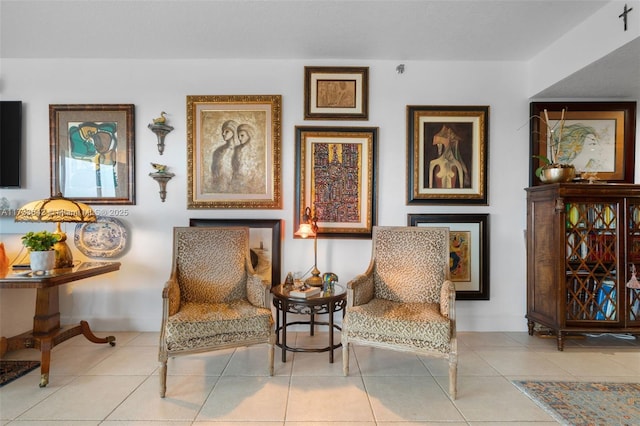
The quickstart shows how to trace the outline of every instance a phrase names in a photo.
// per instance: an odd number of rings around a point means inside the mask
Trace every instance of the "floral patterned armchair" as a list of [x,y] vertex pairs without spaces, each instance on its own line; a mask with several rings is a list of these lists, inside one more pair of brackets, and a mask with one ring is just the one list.
[[449,393],[452,399],[456,398],[457,366],[457,348],[455,314],[455,286],[449,279],[449,229],[433,227],[373,227],[372,259],[366,272],[356,277],[347,284],[347,306],[342,328],[343,362],[344,376],[349,375],[349,351],[351,343],[446,358],[449,362]]
[[174,231],[173,260],[171,275],[163,290],[163,309],[159,351],[160,373],[160,396],[165,397],[168,358],[173,356],[263,343],[268,343],[268,360],[269,374],[273,376],[275,333],[270,304],[270,286],[255,275],[251,265],[248,228],[234,227],[175,227]]

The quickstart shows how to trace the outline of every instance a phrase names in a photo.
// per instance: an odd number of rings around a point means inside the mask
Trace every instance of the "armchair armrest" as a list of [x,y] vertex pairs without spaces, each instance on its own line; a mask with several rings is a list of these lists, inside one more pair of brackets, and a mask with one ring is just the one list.
[[455,319],[455,301],[456,295],[455,290],[455,286],[453,282],[449,280],[445,280],[441,288],[440,301],[440,310],[441,314],[453,322]]
[[169,316],[173,315],[179,311],[180,307],[180,288],[177,281],[175,274],[172,275],[167,282],[166,282],[162,292],[163,304],[163,316]]
[[358,306],[369,302],[374,296],[374,288],[373,269],[370,267],[365,273],[357,276],[347,283],[347,307]]
[[252,274],[247,274],[247,298],[251,304],[260,307],[266,308],[270,308],[270,299],[271,295],[269,283],[263,281],[260,276]]

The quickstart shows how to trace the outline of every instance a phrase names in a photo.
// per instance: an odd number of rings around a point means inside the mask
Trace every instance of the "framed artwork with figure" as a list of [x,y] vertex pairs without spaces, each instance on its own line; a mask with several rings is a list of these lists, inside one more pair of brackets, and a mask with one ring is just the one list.
[[51,196],[60,194],[67,198],[90,204],[135,204],[135,174],[134,155],[135,149],[134,104],[53,104],[49,105],[51,184]]
[[376,158],[378,127],[327,127],[297,126],[295,130],[296,138],[296,181],[294,209],[294,230],[299,228],[302,215],[308,207],[317,218],[318,236],[326,238],[371,238],[373,227],[376,223]]
[[407,186],[408,191],[407,204],[470,204],[487,205],[488,124],[489,106],[407,106],[407,151],[408,155]]
[[217,209],[234,208],[257,209],[278,209],[282,207],[281,190],[281,95],[195,96],[187,97],[188,209]]
[[531,102],[530,107],[530,187],[542,184],[535,174],[535,170],[542,165],[538,156],[545,156],[551,158],[549,154],[551,148],[547,142],[547,128],[561,132],[558,150],[558,160],[564,164],[573,164],[582,181],[603,181],[615,183],[634,183],[635,150],[636,102]]
[[408,214],[408,226],[448,227],[450,231],[450,279],[454,282],[457,300],[490,300],[489,283],[489,261],[490,257],[489,248],[489,214]]

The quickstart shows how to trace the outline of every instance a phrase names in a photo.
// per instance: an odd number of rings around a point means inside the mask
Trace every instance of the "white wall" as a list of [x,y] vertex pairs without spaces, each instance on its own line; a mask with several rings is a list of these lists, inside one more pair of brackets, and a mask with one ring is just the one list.
[[[170,272],[172,226],[187,226],[189,217],[284,219],[283,272],[306,270],[312,264],[313,246],[309,241],[293,240],[294,188],[294,125],[379,126],[378,181],[378,225],[406,225],[408,213],[490,213],[490,275],[491,301],[458,301],[458,330],[525,330],[525,247],[523,233],[526,218],[525,189],[528,184],[528,107],[524,63],[486,62],[406,62],[405,74],[397,74],[395,61],[320,62],[311,60],[289,61],[179,60],[23,60],[3,59],[1,81],[2,98],[22,100],[24,108],[26,180],[23,189],[2,191],[2,195],[19,204],[49,196],[49,104],[135,103],[136,160],[136,205],[122,206],[129,214],[121,218],[130,229],[130,249],[118,260],[123,263],[120,271],[63,286],[61,293],[62,322],[87,319],[95,330],[158,330],[161,316],[161,289]],[[282,94],[282,148],[283,208],[279,210],[187,210],[186,95],[223,95],[228,94]],[[489,105],[489,206],[406,205],[406,105]],[[333,122],[303,121],[303,67],[307,65],[370,66],[370,117],[368,121]],[[318,266],[322,271],[335,271],[343,283],[366,268],[370,256],[371,240],[324,239],[318,240]],[[30,327],[33,314],[33,297],[27,290],[1,290],[0,335],[11,335]],[[2,237],[12,259],[20,248],[19,236],[30,229],[53,229],[53,225],[18,224],[1,217]],[[169,183],[166,203],[159,201],[158,184],[148,176],[151,161],[167,164],[176,175]],[[165,154],[160,156],[156,148],[156,137],[146,126],[163,110],[175,130],[166,137]],[[86,258],[70,243],[76,259]],[[74,225],[66,225],[66,233],[73,235]]]

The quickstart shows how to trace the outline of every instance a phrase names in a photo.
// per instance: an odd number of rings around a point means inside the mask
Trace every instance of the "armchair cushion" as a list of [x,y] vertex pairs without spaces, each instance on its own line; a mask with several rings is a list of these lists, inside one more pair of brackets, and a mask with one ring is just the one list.
[[347,319],[350,339],[355,340],[361,339],[410,348],[416,348],[434,350],[444,353],[449,353],[451,340],[450,321],[440,314],[440,305],[433,303],[403,303],[381,299],[373,299],[367,304],[351,307]]
[[270,309],[256,307],[245,300],[236,300],[225,303],[206,303],[186,302],[181,305],[180,311],[168,318],[166,325],[166,339],[169,351],[194,349],[202,347],[225,344],[263,338],[266,342],[270,335],[272,317]]

